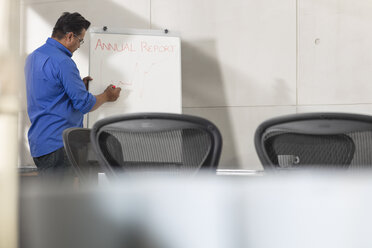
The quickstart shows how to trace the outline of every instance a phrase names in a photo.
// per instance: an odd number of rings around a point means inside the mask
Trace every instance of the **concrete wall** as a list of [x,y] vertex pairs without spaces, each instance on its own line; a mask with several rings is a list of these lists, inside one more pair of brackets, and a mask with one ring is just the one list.
[[[256,127],[264,120],[279,115],[313,111],[339,111],[372,114],[372,97],[369,97],[372,87],[368,84],[372,77],[372,54],[369,47],[372,42],[372,15],[372,2],[365,0],[356,1],[346,0],[232,0],[228,2],[221,0],[43,0],[23,0],[21,5],[22,23],[22,53],[26,55],[45,42],[60,14],[65,11],[79,12],[96,26],[154,29],[166,28],[180,32],[182,41],[183,113],[202,116],[214,122],[221,130],[224,141],[223,152],[219,168],[240,169],[262,169],[254,148],[253,139]],[[29,124],[24,101],[23,114],[20,165],[25,166],[33,163],[28,154],[26,131]],[[84,46],[74,56],[83,77],[88,74],[88,46]]]

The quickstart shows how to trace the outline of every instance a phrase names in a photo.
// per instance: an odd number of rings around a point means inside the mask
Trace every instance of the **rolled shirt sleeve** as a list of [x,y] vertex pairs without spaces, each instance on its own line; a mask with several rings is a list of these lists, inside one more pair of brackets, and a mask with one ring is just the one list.
[[73,60],[69,59],[65,59],[60,63],[60,67],[59,76],[67,95],[71,100],[74,109],[79,110],[81,113],[86,114],[92,109],[96,102],[96,98],[91,93],[87,91],[83,81],[80,76],[79,70]]

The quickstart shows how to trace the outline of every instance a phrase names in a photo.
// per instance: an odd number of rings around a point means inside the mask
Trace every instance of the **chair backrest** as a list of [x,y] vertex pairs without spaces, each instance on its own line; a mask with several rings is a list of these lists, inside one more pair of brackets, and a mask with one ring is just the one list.
[[64,145],[68,158],[72,165],[74,170],[80,181],[84,183],[89,181],[90,182],[97,182],[98,178],[98,174],[101,170],[99,165],[98,160],[90,140],[90,135],[91,129],[85,128],[69,128],[63,131],[63,139]]
[[255,133],[255,145],[257,153],[264,169],[305,168],[367,168],[372,166],[372,116],[343,113],[306,113],[304,114],[297,114],[279,117],[268,120],[262,123],[257,129]]
[[127,174],[129,173],[148,172],[155,173],[159,172],[164,173],[177,174],[194,173],[200,169],[210,169],[215,171],[218,165],[221,152],[222,140],[219,130],[214,124],[207,120],[202,118],[188,115],[163,113],[137,113],[103,119],[95,123],[92,129],[91,138],[93,145],[97,152],[98,157],[107,175],[115,175],[122,172]]

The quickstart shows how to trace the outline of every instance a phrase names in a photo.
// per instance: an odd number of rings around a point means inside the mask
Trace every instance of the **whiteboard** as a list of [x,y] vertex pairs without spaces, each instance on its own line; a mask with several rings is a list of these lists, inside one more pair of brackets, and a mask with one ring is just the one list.
[[103,32],[93,29],[90,32],[90,42],[89,73],[93,80],[89,85],[89,91],[94,95],[101,94],[110,83],[122,89],[120,96],[116,102],[109,102],[104,104],[96,110],[88,114],[87,123],[88,127],[92,127],[95,122],[100,119],[111,116],[137,112],[158,112],[181,113],[182,109],[181,78],[181,59],[180,38],[176,36],[171,36],[159,30],[135,30],[127,31]]

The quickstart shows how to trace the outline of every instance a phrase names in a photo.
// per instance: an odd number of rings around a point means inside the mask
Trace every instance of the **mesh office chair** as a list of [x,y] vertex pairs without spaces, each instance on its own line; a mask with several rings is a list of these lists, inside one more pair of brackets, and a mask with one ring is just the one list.
[[285,116],[271,119],[264,122],[258,127],[255,133],[255,145],[257,153],[262,164],[265,169],[304,168],[367,168],[372,166],[372,116],[342,113],[305,113]]
[[68,158],[71,163],[76,174],[79,178],[80,182],[84,183],[91,182],[97,182],[98,177],[98,173],[101,169],[99,165],[97,157],[91,143],[90,139],[90,135],[91,129],[85,128],[69,128],[63,131],[63,139],[64,145],[66,152]]
[[219,130],[214,124],[207,120],[198,117],[178,114],[156,113],[137,113],[103,119],[95,123],[92,129],[91,138],[94,147],[97,152],[99,160],[107,175],[110,176],[120,173],[130,174],[131,173],[146,173],[189,174],[193,174],[200,169],[205,169],[216,170],[221,152],[222,140]]

